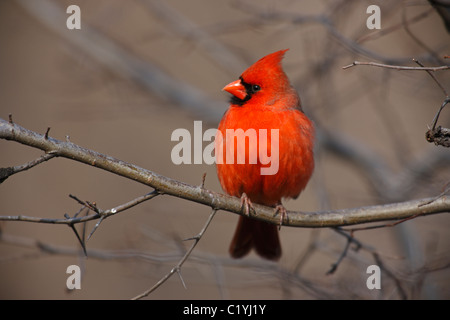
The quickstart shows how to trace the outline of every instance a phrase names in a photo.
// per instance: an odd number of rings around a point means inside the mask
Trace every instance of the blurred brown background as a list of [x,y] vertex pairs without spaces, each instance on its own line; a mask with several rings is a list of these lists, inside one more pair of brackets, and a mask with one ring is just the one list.
[[[358,163],[318,139],[316,154],[316,171],[306,190],[298,199],[285,202],[287,209],[311,211],[356,207],[439,195],[450,180],[449,150],[429,144],[423,136],[446,95],[425,71],[398,71],[365,66],[341,69],[355,60],[414,66],[413,57],[428,67],[449,64],[442,56],[450,54],[450,37],[441,18],[427,1],[184,1],[73,1],[9,0],[0,2],[0,117],[6,120],[10,112],[17,124],[42,134],[51,126],[50,136],[62,140],[69,135],[72,142],[193,185],[200,185],[203,173],[207,172],[205,188],[221,192],[213,165],[173,165],[171,159],[171,133],[179,127],[193,131],[193,120],[203,120],[204,129],[217,126],[230,98],[220,90],[263,55],[290,47],[283,64],[294,86],[299,90],[306,113],[314,119],[320,132],[327,132],[371,156],[380,171],[366,172]],[[450,298],[449,215],[443,214],[419,218],[394,227],[355,232],[355,237],[373,250],[351,250],[333,275],[325,275],[345,247],[346,239],[332,230],[281,228],[283,256],[278,265],[264,261],[253,254],[240,261],[231,260],[226,253],[238,216],[220,211],[181,271],[187,290],[176,274],[148,298],[155,299],[349,299]],[[176,264],[190,244],[180,240],[197,235],[211,211],[205,206],[163,195],[104,221],[87,244],[88,258],[82,256],[76,237],[67,226],[16,222],[1,223],[0,251],[0,299],[129,299],[151,287]],[[65,212],[73,216],[81,206],[67,195],[72,194],[108,209],[151,191],[148,187],[67,159],[54,159],[10,178],[0,185],[0,215],[23,215],[62,219]],[[14,142],[0,141],[0,167],[20,165],[38,157],[41,152]],[[367,266],[382,262],[382,290],[367,290]],[[66,290],[67,266],[77,264],[83,269],[81,290]],[[81,30],[66,29],[67,8],[71,3],[81,7]],[[381,30],[368,30],[366,8],[373,3],[381,7]],[[434,73],[441,84],[450,92],[450,71]],[[450,127],[448,106],[443,112],[438,124]],[[95,222],[87,223],[88,234]],[[373,251],[382,259],[374,261]]]

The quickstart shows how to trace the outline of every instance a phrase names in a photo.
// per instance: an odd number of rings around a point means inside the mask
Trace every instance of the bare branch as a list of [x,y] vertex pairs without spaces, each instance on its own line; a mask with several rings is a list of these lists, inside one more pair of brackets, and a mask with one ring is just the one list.
[[[86,246],[85,245],[85,241],[84,236],[82,239],[80,236],[78,232],[73,224],[68,224],[70,228],[71,228],[80,244],[83,250],[84,255],[87,256]],[[69,216],[66,217],[69,219]]]
[[326,274],[329,275],[334,273],[341,262],[345,257],[350,247],[351,242],[352,244],[352,240],[351,238],[347,238],[347,241],[344,249],[336,262],[332,264],[331,268],[328,270]]
[[401,66],[384,64],[373,62],[366,62],[354,61],[353,63],[346,66],[342,67],[342,69],[347,69],[356,66],[361,65],[365,65],[378,67],[390,69],[401,70],[407,70],[426,71],[432,71],[434,72],[439,71],[446,70],[450,69],[450,66],[427,67],[421,67]]
[[[449,96],[446,90],[442,84],[439,81],[434,74],[430,70],[426,70],[427,72],[430,76],[440,88],[443,92],[446,97],[448,97]],[[421,67],[425,67],[421,62],[415,59],[412,60]]]
[[[94,220],[100,219],[95,226],[88,237],[89,239],[104,219],[113,215],[117,214],[145,201],[160,195],[156,190],[143,196],[134,199],[128,202],[107,210],[101,210],[92,206],[92,204],[88,204],[88,202],[84,202],[72,195],[69,196],[84,206],[72,217],[66,215],[64,219],[43,218],[20,215],[16,216],[0,216],[0,221],[19,221],[36,223],[57,224],[65,224],[69,226]],[[78,217],[78,214],[86,208],[95,212],[94,214]]]
[[38,158],[25,164],[17,166],[4,168],[0,168],[0,183],[4,182],[7,178],[14,174],[27,170],[39,164],[49,160],[54,157],[55,157],[55,154],[50,153],[46,153]]
[[410,159],[403,166],[401,172],[393,172],[378,154],[364,144],[357,141],[352,137],[347,136],[339,132],[329,132],[323,128],[318,128],[318,144],[323,144],[319,147],[324,149],[350,162],[366,176],[368,183],[379,197],[390,202],[397,202],[408,198],[419,184],[420,180],[425,177],[430,176],[436,168],[447,166],[450,160],[450,154],[434,148],[425,151],[418,157]]
[[[84,163],[136,181],[155,188],[158,192],[203,204],[215,209],[228,211],[242,215],[244,214],[240,199],[218,193],[196,186],[189,185],[117,159],[79,146],[73,143],[62,141],[49,137],[46,140],[44,136],[7,121],[0,119],[0,138],[19,142],[29,146],[53,153],[57,156],[66,158]],[[315,212],[296,212],[288,211],[290,221],[284,221],[282,225],[296,227],[333,227],[389,220],[404,219],[413,216],[418,216],[441,213],[450,211],[450,197],[444,196],[424,206],[419,206],[430,199],[414,200],[398,203],[340,210]],[[84,217],[67,219],[49,219],[21,216],[0,216],[0,220],[38,222],[45,223],[72,224],[100,218],[100,213]],[[279,224],[279,219],[273,215],[273,208],[254,204],[256,214],[254,218],[274,224]]]
[[208,219],[202,229],[198,235],[192,238],[186,239],[187,240],[194,240],[194,242],[189,249],[177,264],[176,266],[172,268],[170,272],[168,273],[161,279],[152,287],[144,292],[133,298],[133,300],[138,300],[143,298],[147,296],[159,287],[171,277],[175,272],[179,275],[183,285],[186,288],[185,284],[181,276],[181,268],[184,263],[190,255],[202,237],[215,215],[217,211],[216,209],[213,209]]

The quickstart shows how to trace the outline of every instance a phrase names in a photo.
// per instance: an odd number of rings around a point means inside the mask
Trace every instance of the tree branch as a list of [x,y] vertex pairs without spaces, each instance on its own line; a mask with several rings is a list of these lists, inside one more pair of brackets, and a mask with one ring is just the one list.
[[354,62],[346,66],[342,67],[342,69],[347,69],[356,66],[361,65],[365,65],[378,67],[390,69],[401,70],[407,70],[426,71],[434,71],[432,72],[446,70],[450,69],[450,66],[427,67],[421,67],[403,66],[391,65],[372,62],[366,62],[354,61]]
[[4,168],[0,168],[0,183],[4,182],[4,181],[12,175],[32,168],[33,167],[39,164],[49,160],[54,157],[55,157],[55,155],[50,153],[46,153],[38,158],[27,163],[22,165]]
[[143,298],[147,296],[153,292],[165,282],[176,272],[178,273],[182,282],[185,288],[185,285],[180,272],[182,266],[187,259],[190,255],[202,237],[215,215],[217,211],[216,209],[213,209],[208,219],[202,229],[197,236],[185,240],[195,240],[191,246],[178,263],[171,270],[152,287],[149,289],[133,298],[133,300],[138,300]]
[[448,95],[447,91],[444,87],[434,75],[433,72],[450,69],[450,66],[429,67],[425,67],[421,62],[416,59],[412,60],[419,65],[419,67],[399,66],[383,64],[372,62],[364,62],[354,61],[352,64],[342,67],[342,69],[347,69],[354,66],[361,65],[366,65],[390,69],[401,70],[413,70],[426,71],[439,87],[443,92],[446,98],[434,118],[432,128],[428,130],[425,134],[426,139],[428,142],[432,142],[436,145],[440,145],[446,147],[450,147],[450,129],[446,128],[438,127],[436,129],[436,124],[440,114],[445,105],[450,102],[450,99]]
[[[26,129],[16,124],[0,119],[0,138],[15,141],[44,151],[53,155],[70,159],[90,165],[136,181],[154,188],[159,193],[170,195],[203,204],[217,210],[223,210],[244,215],[240,199],[208,190],[200,186],[193,186],[158,174],[151,171],[123,161],[79,146],[69,141],[61,141]],[[334,227],[380,221],[405,219],[409,217],[441,213],[450,211],[450,198],[444,194],[442,197],[409,201],[389,204],[347,209],[316,212],[288,212],[289,219],[282,225],[296,227]],[[101,218],[101,214],[96,213],[84,217],[64,219],[49,219],[21,216],[0,216],[0,220],[38,222],[44,223],[73,224]],[[273,208],[254,204],[255,212],[254,218],[275,224],[279,224],[279,219],[273,215]]]

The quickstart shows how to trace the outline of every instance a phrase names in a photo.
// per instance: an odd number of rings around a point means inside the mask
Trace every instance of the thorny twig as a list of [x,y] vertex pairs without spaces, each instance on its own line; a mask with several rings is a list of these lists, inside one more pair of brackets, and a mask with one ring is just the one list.
[[342,67],[343,69],[347,69],[354,66],[361,65],[365,65],[398,70],[413,70],[426,71],[432,78],[444,93],[446,98],[436,114],[433,120],[432,124],[432,128],[428,130],[425,134],[426,140],[433,143],[446,147],[450,147],[450,129],[441,127],[441,126],[436,127],[437,122],[441,112],[444,107],[450,102],[450,98],[446,90],[443,86],[438,80],[432,72],[446,70],[450,69],[450,66],[426,67],[416,59],[412,60],[420,66],[418,67],[400,66],[383,64],[379,63],[371,62],[364,62],[354,61],[352,64]]
[[215,215],[217,211],[216,209],[213,209],[208,219],[199,234],[191,238],[185,240],[194,240],[194,242],[181,259],[172,269],[153,286],[149,289],[133,298],[133,300],[138,300],[143,298],[147,296],[153,292],[171,277],[174,273],[178,274],[181,280],[184,287],[186,288],[184,281],[181,275],[181,268],[184,263],[188,258],[200,240],[210,224]]

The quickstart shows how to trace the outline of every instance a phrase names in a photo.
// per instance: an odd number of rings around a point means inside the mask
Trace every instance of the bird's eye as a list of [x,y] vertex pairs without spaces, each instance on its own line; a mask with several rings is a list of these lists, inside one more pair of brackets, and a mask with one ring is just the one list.
[[252,85],[252,91],[255,92],[262,90],[260,89],[262,88],[258,85]]

